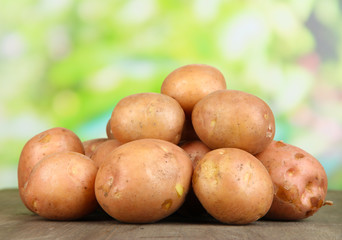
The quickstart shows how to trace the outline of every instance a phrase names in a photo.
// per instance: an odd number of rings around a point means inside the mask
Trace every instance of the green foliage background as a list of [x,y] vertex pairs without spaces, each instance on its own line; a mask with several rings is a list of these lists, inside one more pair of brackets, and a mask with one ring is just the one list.
[[110,1],[80,0],[20,0],[16,1],[2,0],[0,12],[0,187],[16,187],[16,167],[22,147],[32,136],[51,127],[60,126],[68,128],[76,132],[82,140],[105,136],[105,126],[115,105],[122,97],[139,92],[159,92],[162,81],[174,68],[191,63],[203,63],[215,66],[225,75],[228,88],[246,91],[256,95],[265,100],[271,107],[276,117],[277,131],[276,138],[301,147],[319,159],[329,175],[329,189],[342,189],[342,57],[341,2],[337,0],[317,1],[312,0],[254,1],[193,0],[189,1],[127,0]]

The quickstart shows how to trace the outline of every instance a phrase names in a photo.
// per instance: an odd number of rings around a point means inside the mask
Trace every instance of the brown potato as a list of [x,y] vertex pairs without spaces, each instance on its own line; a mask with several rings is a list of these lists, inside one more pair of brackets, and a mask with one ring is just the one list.
[[[185,201],[182,206],[179,210],[178,212],[182,215],[188,217],[198,217],[206,214],[206,212],[197,198],[191,186],[190,187],[190,188],[185,200]],[[194,170],[196,166],[198,162],[198,161],[202,159],[206,153],[207,153],[212,150],[205,145],[205,144],[198,140],[194,140],[196,141],[190,141],[185,143],[181,145],[181,148],[185,150],[188,154],[191,161],[192,161],[193,168]]]
[[327,191],[327,176],[323,167],[318,160],[308,153],[299,148],[281,141],[273,141],[264,151],[256,155],[256,156],[264,165],[270,173],[275,189],[275,196],[271,207],[265,218],[281,220],[295,220],[307,218],[319,210],[324,204]]
[[177,144],[180,140],[185,117],[184,113],[177,101],[166,95],[155,93],[141,93],[128,96],[120,100],[113,110],[110,122],[111,128],[114,138],[123,143],[139,139],[150,138],[165,140]]
[[208,94],[217,90],[226,89],[226,82],[224,77],[221,72],[217,69],[211,66],[203,64],[190,64],[178,68],[169,74],[163,82],[161,88],[161,93],[168,95],[177,100],[180,104],[184,111],[187,115],[191,115],[192,110],[195,104],[201,99]]
[[176,145],[166,141],[157,139],[141,139],[124,144],[112,151],[109,157],[100,167],[96,176],[95,187],[96,198],[103,209],[112,217],[122,222],[133,223],[148,223],[157,221],[168,216],[176,211],[182,204],[188,191],[190,183],[192,170],[191,161],[185,151]]
[[84,147],[85,153],[86,156],[91,157],[94,152],[99,145],[108,140],[107,138],[95,138],[97,139],[93,139],[82,142]]
[[108,139],[107,141],[100,144],[95,151],[91,158],[94,162],[97,168],[107,159],[111,151],[112,151],[122,144],[118,140],[114,139]]
[[22,198],[22,190],[34,166],[42,159],[46,156],[53,153],[64,151],[71,151],[78,152],[84,154],[84,149],[83,145],[81,141],[76,134],[69,130],[65,128],[58,127],[50,129],[38,134],[29,140],[25,145],[22,150],[19,161],[18,168],[18,186],[20,195]]
[[245,151],[234,148],[217,149],[207,153],[198,163],[193,173],[192,184],[194,191],[201,203],[208,213],[221,222],[231,224],[246,224],[257,220],[266,214],[272,204],[273,196],[273,184],[271,178],[266,169],[254,156]]
[[190,141],[185,143],[181,145],[181,148],[187,152],[191,161],[192,161],[193,166],[193,170],[196,166],[198,161],[203,158],[204,155],[210,151],[212,150],[208,147],[202,142],[198,140],[194,140],[196,141]]
[[95,197],[94,184],[97,170],[93,162],[87,156],[74,152],[66,151],[49,155],[40,161],[34,168],[24,187],[23,197],[29,209],[39,215],[45,218],[55,220],[71,220],[80,218],[94,211],[98,205]]
[[233,90],[221,90],[210,94],[205,97],[196,104],[192,113],[192,121],[194,129],[201,140],[211,149],[224,148],[238,148],[246,151],[252,154],[256,154],[265,149],[268,144],[272,141],[275,133],[275,122],[273,114],[268,105],[261,99],[253,95],[244,92]]

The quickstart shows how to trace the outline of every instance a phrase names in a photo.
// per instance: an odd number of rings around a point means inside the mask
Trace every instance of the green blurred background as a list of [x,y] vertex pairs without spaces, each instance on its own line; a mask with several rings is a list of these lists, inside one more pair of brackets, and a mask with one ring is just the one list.
[[31,137],[42,131],[58,126],[71,129],[83,140],[106,136],[105,127],[115,105],[122,97],[139,92],[159,92],[161,84],[166,75],[179,66],[192,63],[203,63],[215,66],[225,75],[228,88],[246,91],[262,98],[270,105],[276,118],[277,131],[275,139],[282,140],[302,148],[316,157],[323,165],[329,177],[329,189],[342,189],[342,0],[239,1],[203,0],[188,1],[128,0],[124,1],[70,0],[2,0],[0,11],[0,188],[17,187],[17,164],[22,147]]

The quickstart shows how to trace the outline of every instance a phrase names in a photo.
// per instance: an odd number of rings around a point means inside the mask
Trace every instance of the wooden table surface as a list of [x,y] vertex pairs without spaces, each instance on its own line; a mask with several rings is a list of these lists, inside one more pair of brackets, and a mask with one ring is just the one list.
[[300,221],[266,221],[260,220],[251,224],[241,226],[227,225],[221,224],[210,218],[200,219],[186,219],[178,215],[174,215],[157,223],[151,224],[125,224],[117,222],[101,211],[99,211],[86,217],[85,219],[76,221],[54,221],[46,220],[32,213],[24,207],[20,199],[17,189],[0,190],[0,240],[27,239],[37,240],[54,239],[68,239],[72,240],[85,239],[101,239],[105,240],[114,239],[204,239],[242,239],[264,240],[271,239],[280,240],[285,239],[338,240],[342,239],[342,191],[329,191],[326,199],[334,201],[334,206],[326,206],[321,209],[313,216],[307,219]]

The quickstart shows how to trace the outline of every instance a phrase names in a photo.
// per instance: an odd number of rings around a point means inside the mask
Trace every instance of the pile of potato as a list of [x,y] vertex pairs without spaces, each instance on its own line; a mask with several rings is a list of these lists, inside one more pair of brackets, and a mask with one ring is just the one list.
[[28,209],[47,219],[62,220],[78,219],[92,212],[100,206],[104,211],[118,221],[129,223],[149,223],[158,221],[178,211],[182,216],[199,217],[204,214],[209,214],[222,223],[233,224],[247,224],[262,218],[282,220],[296,220],[309,217],[324,205],[333,203],[325,200],[327,189],[327,177],[323,167],[314,157],[301,149],[281,141],[274,141],[275,129],[275,120],[271,109],[263,100],[249,93],[226,89],[226,80],[220,71],[212,66],[201,64],[191,64],[179,68],[170,73],[163,82],[160,93],[141,93],[128,96],[120,100],[115,107],[106,128],[108,138],[99,138],[82,142],[72,131],[59,127],[50,129],[35,136],[26,143],[21,154],[18,167],[18,183],[21,199]]

